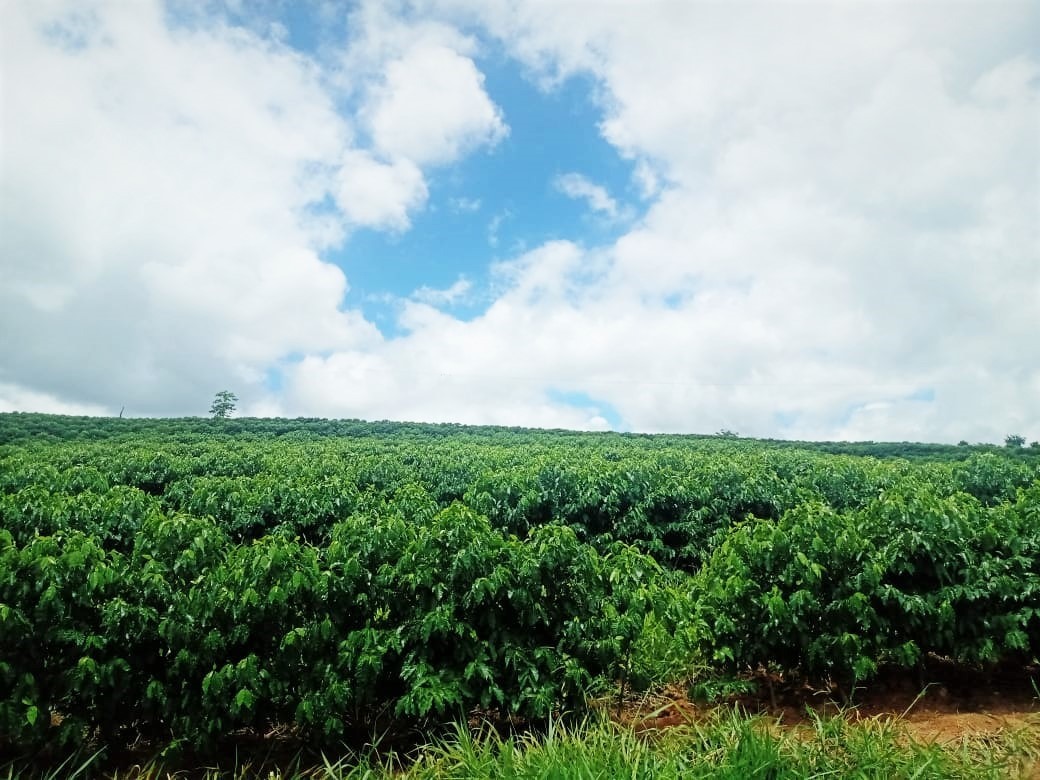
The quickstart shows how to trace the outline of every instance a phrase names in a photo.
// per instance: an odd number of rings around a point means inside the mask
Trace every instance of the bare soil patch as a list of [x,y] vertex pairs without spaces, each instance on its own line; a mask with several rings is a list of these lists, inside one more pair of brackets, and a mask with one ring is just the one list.
[[629,700],[616,716],[642,733],[677,727],[704,719],[721,707],[738,707],[744,711],[769,717],[781,728],[796,728],[811,724],[817,715],[842,715],[852,722],[871,720],[898,720],[910,737],[923,742],[951,743],[966,739],[983,739],[1010,732],[1023,732],[1040,747],[1040,669],[1031,666],[1014,669],[968,670],[940,662],[932,664],[924,682],[918,674],[894,673],[884,674],[867,686],[855,691],[850,704],[842,704],[842,694],[835,688],[815,688],[805,683],[762,674],[750,676],[758,692],[711,702],[693,701],[685,690],[672,686],[655,695]]

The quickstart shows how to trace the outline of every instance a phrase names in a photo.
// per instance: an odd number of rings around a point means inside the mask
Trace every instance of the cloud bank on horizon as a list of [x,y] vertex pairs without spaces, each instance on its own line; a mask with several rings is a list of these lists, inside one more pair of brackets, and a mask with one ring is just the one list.
[[998,441],[1011,432],[1040,439],[1040,243],[1040,6],[1033,2],[607,3],[524,0],[261,4],[175,0],[15,0],[4,5],[0,55],[0,410],[150,415],[204,414],[216,389],[235,390],[242,414],[412,420],[659,432],[739,431],[742,435],[807,439]]

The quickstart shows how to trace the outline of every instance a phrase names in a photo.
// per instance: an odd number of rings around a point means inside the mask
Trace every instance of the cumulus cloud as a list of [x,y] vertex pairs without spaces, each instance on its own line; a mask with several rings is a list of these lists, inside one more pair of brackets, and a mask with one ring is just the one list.
[[[383,140],[373,149],[338,102],[345,95],[366,93],[365,70],[349,89],[277,37],[233,26],[196,8],[178,24],[159,2],[55,2],[5,5],[3,40],[3,139],[0,168],[0,380],[9,388],[1,402],[15,407],[27,398],[76,398],[72,407],[115,410],[125,403],[137,413],[182,413],[203,407],[214,386],[236,386],[243,396],[260,393],[266,375],[283,355],[371,347],[383,340],[376,327],[342,304],[349,285],[343,271],[322,257],[358,227],[403,231],[428,194],[420,165],[461,153],[505,131],[493,108],[479,102],[480,79],[469,61],[445,47],[399,60],[388,81],[373,88],[378,100],[372,116]],[[489,112],[485,125],[471,115],[456,126],[441,120],[434,145],[422,149],[392,133],[394,116],[407,121],[408,76],[426,55],[451,63],[445,89],[457,88]]]
[[337,205],[352,223],[366,227],[404,230],[410,226],[409,214],[426,203],[428,193],[424,177],[420,169],[410,159],[398,159],[391,163],[381,162],[365,151],[351,150],[346,155],[337,175],[335,198]]
[[655,196],[660,192],[662,185],[660,178],[652,165],[645,160],[639,160],[636,165],[633,175],[634,181],[644,199],[648,199]]
[[[333,73],[273,41],[223,26],[171,31],[156,6],[96,3],[72,16],[26,2],[5,23],[4,135],[0,264],[0,403],[78,403],[117,408],[130,393],[149,411],[183,410],[185,399],[244,376],[256,393],[250,407],[264,412],[598,428],[606,414],[565,398],[595,398],[635,431],[717,431],[801,438],[1001,440],[1010,431],[1040,439],[1040,103],[1040,65],[1032,38],[1040,13],[1034,3],[889,4],[659,3],[588,6],[578,3],[436,0],[412,7],[363,2],[351,15],[351,41]],[[421,288],[400,305],[400,336],[388,338],[342,304],[348,280],[321,254],[359,226],[402,231],[429,197],[425,169],[498,144],[508,130],[475,65],[478,49],[494,40],[547,89],[578,72],[595,84],[603,135],[631,165],[646,211],[615,240],[598,247],[557,239],[492,266],[485,311],[463,321],[442,309],[475,287]],[[608,217],[620,210],[610,193],[574,173],[557,185]],[[505,207],[489,206],[488,242],[497,245]],[[284,372],[279,391],[262,392],[262,375],[273,366]]]
[[[471,372],[461,373],[451,366],[436,365],[404,340],[389,342],[387,350],[376,353],[366,351],[340,352],[324,356],[311,355],[285,368],[283,392],[266,400],[265,409],[283,415],[309,414],[311,409],[332,416],[403,420],[447,421],[477,424],[534,425],[575,427],[581,415],[571,414],[546,401],[532,400],[525,388],[502,389],[500,377]],[[437,316],[436,310],[424,304],[413,304],[411,314],[416,320],[425,319],[427,323]],[[498,402],[493,406],[471,401],[492,392],[497,394]]]
[[[336,113],[307,61],[290,51],[229,28],[170,30],[157,4],[89,3],[14,4],[5,15],[4,141],[0,195],[3,276],[12,282],[0,291],[0,377],[111,409],[128,402],[141,412],[179,409],[192,390],[247,373],[256,361],[290,348],[314,348],[314,339],[299,334],[320,333],[326,348],[341,348],[366,337],[356,318],[324,304],[346,288],[343,273],[317,260],[312,250],[338,238],[339,228],[307,213],[321,193],[322,172],[304,175],[349,144],[353,131]],[[290,311],[295,322],[291,334],[269,313]],[[320,293],[322,305],[297,311],[296,300]]]
[[[590,13],[580,4],[441,2],[442,17],[482,25],[549,85],[580,71],[600,83],[604,137],[636,165],[636,179],[651,204],[641,221],[611,245],[592,248],[558,241],[497,267],[497,297],[484,315],[465,323],[420,305],[404,314],[411,331],[380,354],[387,366],[428,365],[423,388],[430,409],[468,419],[501,419],[503,406],[529,414],[551,385],[605,399],[631,429],[711,431],[726,427],[750,434],[814,438],[911,438],[1000,441],[1008,430],[1040,431],[1040,362],[1040,226],[1038,204],[1038,62],[1025,31],[1040,22],[1035,5],[962,3],[948,14],[928,5],[616,4]],[[449,377],[471,376],[464,391],[434,372],[441,360],[454,367]],[[574,180],[575,191],[610,210],[605,196]]]
[[363,114],[376,148],[389,158],[406,158],[420,165],[449,163],[476,147],[493,145],[506,135],[507,129],[500,112],[484,90],[483,77],[471,59],[445,46],[418,44],[387,64],[384,81],[372,91]]

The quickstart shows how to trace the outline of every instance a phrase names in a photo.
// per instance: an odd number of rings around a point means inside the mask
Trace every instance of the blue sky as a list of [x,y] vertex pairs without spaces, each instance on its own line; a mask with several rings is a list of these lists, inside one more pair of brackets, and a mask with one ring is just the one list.
[[[576,73],[550,84],[508,54],[478,29],[467,29],[481,44],[475,60],[488,96],[498,106],[509,129],[507,137],[451,165],[433,168],[427,175],[428,199],[423,209],[411,217],[408,230],[394,231],[361,228],[325,258],[341,266],[351,282],[347,305],[360,308],[387,336],[398,335],[391,298],[402,298],[423,287],[448,288],[464,277],[480,288],[488,284],[489,264],[551,240],[570,240],[596,245],[616,239],[638,213],[642,199],[632,177],[635,164],[604,139],[600,129],[604,109],[596,103],[597,83],[586,74]],[[267,6],[233,3],[213,6],[213,12],[225,23],[271,35],[271,25],[282,25],[285,44],[316,60],[332,57],[353,32],[357,3],[336,4],[334,12],[323,13],[319,2]],[[622,220],[589,213],[583,202],[561,192],[554,182],[567,173],[577,173],[607,190],[626,210]],[[472,296],[452,307],[459,316],[471,316],[483,307],[479,296]],[[171,16],[197,20],[198,7],[189,3],[187,11],[174,5]]]
[[1040,27],[1040,5],[1023,0],[881,3],[829,0],[812,4],[499,0],[249,2],[245,0],[17,0],[5,7],[0,188],[0,410],[146,415],[204,414],[218,388],[237,392],[242,414],[414,420],[615,430],[712,433],[723,429],[772,438],[1002,441],[1009,432],[1040,439],[1040,60],[1030,32]]
[[[346,271],[352,287],[347,301],[360,307],[388,335],[398,334],[392,303],[385,296],[405,297],[421,287],[449,288],[461,277],[470,280],[478,290],[488,285],[490,265],[550,240],[571,240],[590,245],[605,243],[619,236],[644,204],[632,180],[633,164],[603,139],[598,127],[603,112],[595,103],[588,79],[576,76],[550,88],[539,88],[516,62],[500,56],[478,60],[488,94],[502,110],[510,134],[495,145],[448,168],[433,170],[428,179],[430,195],[426,208],[412,218],[410,229],[401,233],[369,229],[354,233],[342,248],[328,256]],[[584,202],[568,197],[553,185],[558,176],[576,171],[605,189],[633,215],[626,219],[612,219],[589,213]],[[489,301],[478,293],[452,307],[457,316],[469,318],[483,310]]]

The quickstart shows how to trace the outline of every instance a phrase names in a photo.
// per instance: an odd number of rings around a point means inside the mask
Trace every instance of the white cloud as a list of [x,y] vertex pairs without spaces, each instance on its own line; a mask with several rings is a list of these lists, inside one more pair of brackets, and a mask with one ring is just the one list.
[[484,90],[483,77],[471,59],[446,46],[418,44],[387,64],[384,81],[373,90],[363,113],[376,148],[389,158],[406,158],[420,165],[450,163],[478,146],[494,146],[508,132],[500,112]]
[[71,415],[98,416],[108,414],[109,410],[102,406],[65,401],[50,394],[34,391],[14,384],[0,383],[0,412],[28,412]]
[[[415,342],[400,341],[391,345],[388,351],[377,356],[369,353],[339,353],[326,357],[310,356],[289,371],[283,403],[289,414],[304,413],[299,410],[321,409],[326,414],[348,417],[360,415],[372,419],[447,421],[475,424],[517,425],[597,430],[602,425],[588,411],[553,402],[532,382],[523,377],[480,371],[472,362],[464,361],[465,370],[460,370],[455,360],[443,360],[446,351],[437,351],[442,358],[439,363],[423,353]],[[445,320],[443,335],[449,336],[453,326]],[[465,339],[468,349],[476,346],[469,339]],[[424,334],[418,341],[429,343]]]
[[594,183],[584,176],[578,173],[571,172],[557,176],[554,180],[553,184],[556,189],[568,197],[574,199],[584,200],[593,211],[601,213],[612,219],[619,215],[619,208],[617,203],[609,194],[605,188]]
[[[612,4],[516,2],[461,3],[448,0],[406,8],[364,2],[351,17],[353,36],[335,77],[279,44],[224,27],[170,31],[155,5],[98,3],[54,28],[51,7],[25,3],[5,18],[0,320],[0,395],[3,403],[91,404],[111,409],[140,398],[140,411],[182,411],[191,397],[204,409],[215,387],[247,381],[253,409],[270,412],[596,428],[615,413],[630,428],[798,437],[999,441],[1009,432],[1040,439],[1040,122],[1035,4]],[[347,279],[320,257],[355,225],[402,231],[427,199],[424,166],[442,165],[502,139],[506,125],[474,64],[482,26],[549,87],[567,74],[582,72],[596,82],[604,135],[634,166],[648,208],[618,241],[597,248],[556,240],[493,267],[488,310],[466,322],[438,309],[473,288],[420,289],[399,308],[403,335],[389,340],[342,304]],[[607,216],[620,210],[607,192],[580,178],[573,191]],[[284,365],[283,391],[263,393],[263,372]],[[595,409],[564,403],[552,388],[596,399]],[[337,109],[338,99],[359,106],[359,129]],[[497,208],[487,230],[493,246],[507,212]],[[343,214],[325,213],[330,196]]]
[[471,291],[473,287],[472,282],[461,276],[457,281],[447,288],[443,289],[438,289],[425,286],[419,288],[411,295],[415,300],[433,306],[454,304],[464,299]]
[[[20,3],[5,5],[2,175],[0,187],[0,381],[20,387],[23,399],[33,391],[75,400],[76,407],[116,410],[125,403],[140,413],[184,413],[205,404],[214,386],[259,386],[270,362],[288,352],[340,349],[379,341],[379,333],[356,313],[340,309],[347,286],[342,270],[321,260],[318,252],[341,241],[348,226],[320,206],[329,193],[357,196],[348,205],[354,214],[395,228],[419,198],[405,186],[385,197],[386,184],[374,176],[363,184],[337,182],[337,169],[356,158],[354,128],[337,110],[314,63],[278,43],[218,24],[171,28],[158,3]],[[357,202],[379,203],[383,217],[359,209]]]
[[511,211],[506,210],[496,214],[489,220],[487,228],[487,237],[488,245],[493,248],[497,248],[499,244],[501,227],[504,222],[512,217]]
[[482,205],[481,199],[477,198],[458,197],[449,199],[449,206],[454,213],[474,213],[480,210]]
[[[547,82],[583,70],[601,84],[604,136],[635,164],[645,195],[654,198],[644,219],[613,245],[592,249],[557,241],[497,267],[497,298],[484,315],[466,323],[418,304],[403,315],[410,334],[381,349],[385,381],[373,405],[393,411],[397,372],[412,366],[423,378],[406,385],[421,396],[399,401],[415,417],[488,421],[525,413],[535,423],[547,387],[565,387],[608,402],[633,429],[712,431],[728,427],[749,435],[1000,441],[1009,430],[1040,437],[1040,344],[1040,252],[1037,60],[1025,31],[1040,22],[1035,5],[962,3],[949,13],[924,4],[655,4],[598,6],[594,15],[583,4],[491,3],[480,6],[443,2],[444,18],[482,23]],[[291,398],[334,386],[334,360],[295,375]],[[609,212],[608,193],[582,192]],[[365,412],[367,400],[355,397],[351,408]],[[561,414],[580,413],[555,402]]]
[[403,230],[410,226],[409,213],[425,204],[428,193],[422,171],[409,159],[398,159],[391,163],[380,162],[367,152],[352,150],[346,154],[337,176],[336,203],[351,222],[367,227]]
[[655,196],[660,192],[662,185],[660,178],[650,163],[645,160],[638,160],[633,173],[633,179],[644,199],[648,199]]
[[493,146],[509,133],[501,111],[486,93],[483,76],[473,61],[479,45],[473,36],[462,33],[456,25],[423,15],[400,1],[364,0],[350,14],[347,27],[350,33],[349,45],[342,51],[338,72],[331,77],[339,89],[356,97],[360,106],[360,117],[376,152],[388,160],[405,158],[419,166],[448,164],[474,149]]
[[[377,348],[383,338],[370,322],[342,305],[349,286],[343,271],[321,258],[357,227],[402,231],[427,200],[424,166],[452,161],[480,146],[492,145],[508,132],[471,59],[473,41],[444,24],[391,20],[376,3],[358,8],[350,20],[358,21],[338,72],[289,48],[284,29],[260,17],[243,29],[222,20],[220,7],[180,6],[175,14],[158,2],[54,1],[8,3],[4,15],[0,235],[0,375],[5,399],[37,399],[39,408],[114,410],[125,403],[140,413],[182,413],[203,407],[215,386],[234,386],[244,395],[261,396],[266,374],[286,355]],[[358,124],[342,108],[353,101],[361,106]]]

